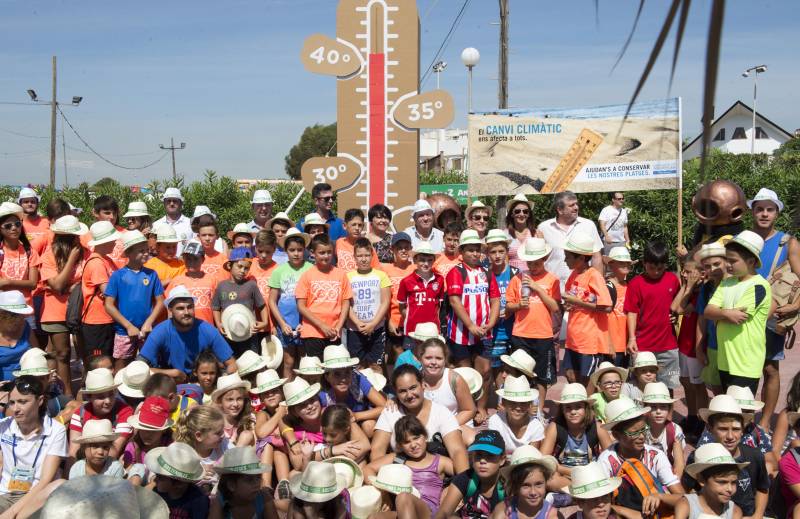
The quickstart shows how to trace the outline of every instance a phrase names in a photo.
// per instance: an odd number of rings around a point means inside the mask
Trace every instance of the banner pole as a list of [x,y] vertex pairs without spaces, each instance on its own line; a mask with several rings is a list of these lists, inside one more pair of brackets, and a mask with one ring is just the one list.
[[683,245],[683,192],[682,169],[682,100],[679,96],[678,101],[678,143],[677,180],[678,184],[677,195],[678,193],[677,210],[678,223],[677,236],[678,245]]

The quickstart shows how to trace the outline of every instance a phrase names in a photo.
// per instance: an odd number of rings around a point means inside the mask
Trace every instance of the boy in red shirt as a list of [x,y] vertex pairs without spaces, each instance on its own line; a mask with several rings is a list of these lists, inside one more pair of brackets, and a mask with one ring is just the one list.
[[[403,319],[403,330],[414,331],[419,323],[426,322],[432,322],[439,326],[439,308],[445,293],[444,278],[439,274],[433,271],[433,265],[435,258],[435,254],[429,243],[424,241],[419,243],[412,250],[414,263],[416,267],[415,271],[401,280],[397,294],[397,299]],[[413,348],[414,340],[407,336],[404,340],[404,349]]]
[[668,256],[667,246],[659,242],[647,242],[643,253],[644,273],[633,278],[628,286],[624,308],[627,315],[628,335],[628,352],[634,355],[639,351],[649,351],[655,353],[659,367],[657,381],[665,383],[671,391],[679,386],[679,359],[676,336],[671,320],[671,304],[680,289],[680,284],[676,275],[666,271]]

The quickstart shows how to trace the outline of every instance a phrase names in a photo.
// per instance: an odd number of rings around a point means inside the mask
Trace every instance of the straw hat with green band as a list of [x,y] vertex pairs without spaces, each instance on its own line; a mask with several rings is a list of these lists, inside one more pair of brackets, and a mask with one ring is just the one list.
[[150,450],[145,456],[145,464],[152,473],[188,482],[196,482],[203,478],[204,470],[199,456],[190,445],[180,442],[175,442],[166,447],[157,447]]
[[324,348],[323,355],[323,361],[322,366],[324,370],[331,370],[347,368],[355,366],[359,364],[359,358],[351,357],[347,348],[341,345],[329,345]]
[[410,493],[416,497],[420,497],[420,493],[413,485],[413,473],[411,469],[405,465],[392,463],[381,467],[377,475],[368,477],[370,484],[377,488],[393,494]]
[[733,386],[734,385],[728,387],[726,394],[734,397],[736,401],[743,411],[748,411],[753,412],[761,410],[765,404],[764,402],[756,400],[754,395],[749,387]]
[[759,268],[762,266],[760,256],[764,246],[764,241],[762,237],[753,231],[748,230],[744,230],[729,241],[726,245],[726,247],[733,243],[735,243],[743,247],[755,256],[756,260],[755,268]]
[[251,393],[260,394],[284,385],[288,379],[280,377],[275,369],[268,369],[258,373],[256,377],[256,385],[251,388]]
[[580,402],[592,403],[591,402],[587,395],[586,388],[582,385],[578,383],[570,383],[563,386],[559,399],[553,401],[561,405]]
[[288,406],[296,405],[316,396],[321,391],[321,385],[318,383],[311,385],[304,379],[299,376],[292,381],[284,384],[283,391],[284,391],[285,401],[281,402],[281,405]]
[[296,474],[290,478],[289,486],[292,493],[295,497],[301,500],[314,503],[320,503],[330,501],[340,494],[346,487],[345,478],[337,473],[333,465],[324,462],[310,461],[302,474]]
[[596,243],[593,237],[587,233],[583,232],[579,230],[575,230],[568,238],[563,248],[566,251],[581,255],[592,255],[600,249],[596,249]]
[[571,483],[568,487],[564,487],[561,491],[579,499],[590,499],[599,497],[613,493],[622,484],[622,479],[617,477],[608,477],[608,473],[600,463],[593,461],[586,465],[573,467],[571,475]]
[[640,407],[631,399],[625,397],[621,397],[607,404],[605,409],[606,419],[606,423],[602,424],[602,427],[607,430],[611,430],[615,426],[620,423],[644,416],[651,410],[650,407]]
[[508,465],[500,469],[501,474],[508,482],[511,472],[516,468],[531,464],[539,465],[545,469],[547,480],[557,470],[558,464],[556,459],[552,456],[544,455],[535,447],[531,445],[523,445],[515,450],[512,455]]
[[262,474],[272,470],[272,466],[267,464],[261,463],[257,455],[254,447],[250,446],[234,447],[226,451],[220,461],[212,468],[219,474],[238,474],[253,475]]
[[740,470],[749,465],[749,462],[737,462],[727,449],[726,447],[719,443],[707,443],[697,448],[694,453],[694,463],[690,464],[685,468],[685,472],[696,479],[698,475],[709,468],[721,465],[729,465]]
[[90,230],[92,238],[88,243],[88,247],[94,247],[103,244],[115,241],[120,238],[121,235],[110,221],[97,221],[91,225]]

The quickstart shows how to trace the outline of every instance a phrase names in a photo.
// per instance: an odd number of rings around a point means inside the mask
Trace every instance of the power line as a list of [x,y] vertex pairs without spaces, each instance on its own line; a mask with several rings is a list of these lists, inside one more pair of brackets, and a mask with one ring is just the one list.
[[421,81],[421,86],[422,88],[432,72],[433,65],[439,58],[441,54],[447,47],[454,32],[460,24],[466,9],[472,0],[465,0],[452,23],[450,28],[433,58],[426,70]]
[[47,136],[38,136],[26,134],[6,129],[0,128],[0,131],[10,134],[18,136],[27,138],[40,139],[48,139],[51,137]]
[[114,162],[108,159],[95,150],[78,132],[65,115],[59,105],[58,110],[61,114],[64,120],[76,136],[92,153],[105,162],[115,167],[127,170],[141,170],[153,166],[165,158],[170,152],[166,152],[154,161],[139,167],[131,167],[122,165]]

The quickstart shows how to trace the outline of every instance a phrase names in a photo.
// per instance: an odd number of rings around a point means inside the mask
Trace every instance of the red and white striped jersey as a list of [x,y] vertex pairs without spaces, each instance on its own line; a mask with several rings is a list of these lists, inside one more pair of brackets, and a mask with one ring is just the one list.
[[[471,320],[478,326],[482,326],[488,323],[490,311],[490,299],[500,298],[500,291],[495,277],[482,267],[472,268],[462,263],[449,270],[446,280],[448,296],[460,296],[462,304]],[[456,316],[454,311],[451,307],[448,312],[447,327],[447,338],[456,344],[471,345],[480,342],[479,338],[470,333],[465,323]],[[483,339],[491,339],[491,331]]]

